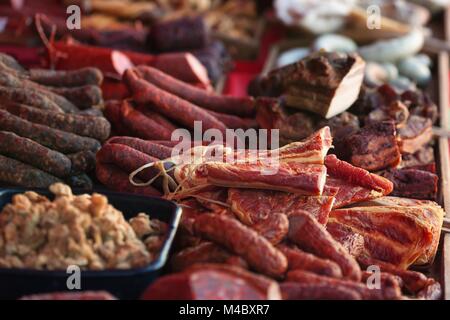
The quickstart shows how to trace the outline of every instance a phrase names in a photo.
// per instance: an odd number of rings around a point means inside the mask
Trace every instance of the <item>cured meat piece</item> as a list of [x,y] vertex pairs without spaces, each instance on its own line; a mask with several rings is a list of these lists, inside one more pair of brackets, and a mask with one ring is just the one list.
[[362,300],[361,294],[356,290],[351,289],[344,286],[339,286],[331,285],[327,283],[322,284],[318,284],[300,283],[292,281],[288,281],[280,284],[281,293],[284,300]]
[[276,174],[265,174],[274,170],[274,164],[243,164],[217,163],[211,162],[198,165],[184,165],[178,166],[175,170],[175,176],[178,182],[182,182],[183,187],[215,185],[216,186],[263,189],[276,190],[296,193],[302,195],[320,195],[324,188],[326,177],[326,169],[324,165],[310,164],[305,164],[294,162],[283,162],[279,163],[275,170]]
[[435,160],[433,147],[429,146],[425,146],[427,147],[420,148],[419,150],[412,154],[406,154],[402,155],[402,161],[399,167],[400,168],[411,168],[425,167],[428,165],[434,164]]
[[305,210],[311,214],[322,224],[326,224],[328,219],[328,215],[334,203],[334,196],[315,196],[306,197],[291,193],[263,190],[254,190],[230,188],[228,192],[228,200],[232,210],[244,224],[252,225],[270,218],[272,214],[283,214],[288,215],[300,210]]
[[259,86],[262,91],[271,96],[282,96],[288,106],[316,113],[326,118],[330,118],[346,110],[356,101],[363,81],[364,73],[365,63],[358,55],[350,54],[343,54],[332,52],[317,52],[295,63],[272,71],[266,76],[262,77],[259,82]]
[[62,292],[50,293],[36,294],[24,296],[19,299],[22,300],[117,300],[117,298],[105,291],[85,291],[81,292]]
[[153,25],[149,34],[148,41],[152,48],[161,51],[177,51],[191,49],[201,48],[205,47],[209,39],[209,35],[208,28],[204,20],[201,16],[196,17],[187,17],[166,21],[162,21]]
[[252,268],[264,274],[274,277],[281,277],[287,269],[287,261],[283,254],[273,246],[270,242],[253,230],[245,226],[238,221],[223,215],[205,214],[196,218],[194,224],[194,229],[195,233],[218,244],[222,245],[231,251],[245,259]]
[[216,263],[227,264],[231,259],[233,257],[239,258],[238,256],[234,256],[219,246],[213,243],[209,242],[205,242],[193,247],[187,248],[177,253],[172,257],[171,262],[171,267],[174,272],[178,272],[186,269],[190,267],[195,264]]
[[328,175],[325,188],[326,190],[338,188],[338,191],[335,197],[336,199],[333,205],[333,208],[339,208],[347,205],[380,197],[387,195],[393,191],[393,184],[387,179],[352,165],[344,161],[339,160],[335,155],[328,155],[325,159],[325,163]]
[[340,243],[333,239],[333,238],[322,225],[317,222],[309,213],[299,211],[289,216],[289,230],[288,239],[301,248],[322,258],[331,260],[337,263],[341,269],[344,278],[359,281],[361,278],[361,271],[357,262],[346,250]]
[[350,162],[356,166],[371,171],[380,170],[389,167],[395,167],[400,163],[401,159],[400,150],[397,143],[395,123],[392,121],[384,121],[380,122],[374,122],[368,124],[356,133],[347,138],[347,145],[351,152]]
[[320,121],[316,127],[320,128],[321,127],[327,126],[330,128],[331,134],[333,138],[333,143],[334,147],[332,151],[339,159],[348,160],[350,157],[350,151],[346,143],[346,138],[357,132],[360,128],[360,122],[357,116],[349,112],[344,112],[329,119]]
[[67,132],[51,128],[47,126],[39,124],[35,124],[11,114],[9,112],[0,109],[0,130],[15,132],[17,134],[35,141],[49,148],[62,153],[74,153],[85,150],[97,151],[101,145],[97,140],[87,137],[83,137]]
[[364,248],[360,255],[391,263],[402,269],[406,269],[413,264],[427,264],[433,261],[437,249],[444,212],[442,208],[434,202],[430,201],[390,197],[385,197],[359,204],[353,208],[338,209],[331,211],[327,228],[334,236],[334,230],[347,231],[348,235],[358,234],[364,237]]
[[373,288],[375,289],[370,289],[364,284],[357,282],[340,279],[326,277],[318,275],[308,272],[300,270],[294,270],[288,272],[286,280],[290,282],[298,282],[303,284],[318,285],[327,285],[331,287],[335,287],[349,289],[355,291],[361,295],[362,299],[375,300],[383,300],[390,299],[388,300],[401,299],[402,297],[400,289],[401,288],[397,288],[397,290],[384,290],[383,286],[381,289]]
[[139,106],[138,104],[137,109],[149,118],[153,119],[155,121],[159,124],[167,129],[172,132],[178,128],[177,125],[176,125],[171,122],[166,118],[158,113],[154,111],[150,110],[144,106]]
[[294,270],[298,269],[329,277],[342,278],[342,273],[340,267],[334,262],[330,260],[320,258],[312,254],[303,251],[295,247],[289,247],[285,245],[279,245],[277,248],[285,255],[288,261],[288,270]]
[[401,197],[428,200],[436,200],[438,188],[438,176],[433,173],[421,170],[413,169],[399,169],[393,168],[381,172],[380,175],[390,180],[394,185],[394,189],[391,195]]
[[409,292],[413,294],[417,294],[420,292],[426,296],[428,291],[433,297],[435,292],[439,290],[434,279],[428,278],[423,274],[419,272],[408,270],[401,269],[395,265],[385,262],[371,258],[362,256],[358,258],[358,262],[364,267],[375,266],[379,267],[381,271],[387,273],[400,277],[402,281],[404,286]]
[[429,119],[415,115],[409,116],[409,118],[405,126],[399,129],[398,130],[399,146],[401,153],[407,153],[411,154],[417,151],[432,140],[433,135],[432,128],[432,121]]
[[260,127],[264,129],[278,129],[279,131],[280,144],[282,145],[301,140],[306,138],[314,133],[315,125],[313,117],[309,114],[302,112],[297,112],[289,115],[283,106],[280,99],[270,98],[258,98],[256,102],[256,119]]
[[282,298],[278,284],[274,281],[259,275],[254,274],[239,268],[221,265],[208,264],[195,267],[185,272],[166,276],[158,279],[148,287],[142,297],[145,300],[278,300]]
[[72,114],[56,113],[51,111],[43,110],[15,103],[9,103],[3,107],[9,112],[23,119],[36,123],[48,126],[52,128],[80,135],[97,139],[103,141],[109,137],[111,129],[109,122],[104,117],[98,117]]
[[35,168],[31,166],[10,158],[0,155],[0,182],[9,185],[31,188],[47,188],[52,184],[57,182],[61,182],[61,180],[41,170]]
[[11,132],[0,131],[0,154],[1,154],[31,165],[58,177],[64,177],[69,175],[71,171],[71,160],[65,155],[47,148],[27,138],[21,137]]
[[406,124],[410,115],[407,106],[400,101],[398,100],[392,102],[389,106],[385,107],[381,107],[374,110],[367,116],[367,122],[376,122],[392,120],[394,121],[397,129],[403,128]]
[[440,300],[442,296],[443,292],[442,288],[439,282],[434,281],[430,280],[428,285],[417,293],[417,297],[421,299],[430,300]]

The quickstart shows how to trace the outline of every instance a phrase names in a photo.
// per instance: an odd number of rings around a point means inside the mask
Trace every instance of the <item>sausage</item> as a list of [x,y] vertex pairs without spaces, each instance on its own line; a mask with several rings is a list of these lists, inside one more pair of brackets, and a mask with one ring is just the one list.
[[146,80],[159,88],[186,100],[194,104],[216,112],[234,115],[245,116],[252,116],[255,112],[255,100],[251,97],[241,97],[225,96],[203,90],[190,85],[172,77],[169,75],[154,68],[146,66],[140,66],[136,68],[141,76]]
[[65,114],[46,111],[15,103],[9,103],[3,107],[11,113],[21,118],[31,122],[48,126],[52,128],[76,134],[81,136],[90,137],[102,141],[106,140],[109,136],[111,131],[111,125],[105,118],[86,115]]
[[258,128],[258,124],[255,118],[244,118],[239,116],[222,113],[216,112],[210,110],[209,113],[225,124],[228,128],[235,129],[245,129]]
[[96,174],[97,178],[102,184],[111,189],[120,192],[142,195],[149,196],[161,196],[160,192],[154,188],[150,186],[142,187],[136,187],[130,183],[128,174],[121,170],[117,167],[113,165],[98,162],[96,165]]
[[118,144],[122,144],[130,147],[144,153],[149,155],[155,158],[163,160],[171,157],[172,148],[156,143],[152,141],[143,140],[138,138],[123,136],[119,136],[121,137],[116,136],[109,139],[106,143]]
[[93,152],[89,150],[84,150],[76,153],[70,154],[66,156],[70,159],[72,166],[72,174],[79,174],[84,172],[88,172],[92,171],[95,167],[96,159],[96,154]]
[[337,278],[342,278],[342,273],[340,268],[337,264],[332,261],[325,259],[320,258],[316,256],[305,252],[297,248],[291,248],[285,245],[280,245],[276,247],[287,257],[288,263],[288,270],[294,270],[298,269],[311,272],[317,274]]
[[154,111],[150,110],[147,108],[143,106],[137,106],[137,109],[141,112],[147,117],[152,119],[162,126],[166,128],[171,132],[179,128],[165,117]]
[[196,218],[194,224],[194,232],[200,236],[222,245],[231,251],[245,259],[252,268],[263,274],[274,277],[281,277],[287,270],[287,258],[267,240],[255,231],[249,228],[238,221],[225,215],[205,214]]
[[147,117],[142,113],[131,106],[131,105],[128,101],[124,100],[121,106],[121,111],[122,123],[128,128],[135,134],[141,138],[148,139],[153,139],[170,140],[172,132],[171,130],[161,125],[151,118]]
[[[125,145],[107,143],[98,151],[96,156],[98,161],[102,163],[113,164],[115,165],[128,174],[145,165],[160,160]],[[159,172],[158,168],[152,167],[140,172],[137,177],[142,180],[147,181],[155,177]]]
[[64,180],[66,183],[73,188],[85,190],[92,190],[93,188],[93,183],[91,179],[88,175],[83,173],[83,174],[72,175]]
[[[370,289],[365,285],[361,283],[357,282],[340,279],[325,277],[301,270],[294,270],[288,272],[286,277],[286,281],[293,282],[298,282],[303,284],[316,285],[327,285],[331,287],[337,287],[349,289],[353,290],[359,293],[363,299],[378,300],[383,300],[387,298],[384,295],[382,290],[378,289]],[[401,298],[399,296],[395,298]]]
[[231,259],[234,256],[228,252],[224,249],[211,242],[203,242],[198,245],[193,247],[187,248],[175,254],[171,259],[171,267],[174,272],[178,272],[186,269],[190,267],[195,264],[206,263],[219,263],[226,264],[229,260],[231,263],[235,263],[235,261]]
[[11,102],[15,102],[35,107],[43,110],[47,110],[51,111],[55,113],[63,113],[63,111],[57,104],[50,100],[42,93],[37,92],[28,90],[23,88],[13,88],[0,86],[0,101],[3,103]]
[[91,138],[83,137],[67,132],[51,128],[47,126],[39,124],[35,124],[11,114],[5,110],[0,110],[0,130],[11,131],[23,137],[25,137],[35,141],[49,148],[65,154],[74,153],[85,150],[97,151],[101,146],[99,142]]
[[249,300],[256,300],[279,299],[281,296],[278,285],[275,281],[271,281],[260,276],[252,274],[243,270],[238,272],[232,271],[222,268],[216,268],[212,266],[202,266],[202,269],[194,269],[186,272],[168,275],[158,279],[151,285],[147,288],[142,297],[145,300]]
[[132,69],[128,69],[124,75],[124,80],[130,89],[136,102],[140,104],[153,106],[156,110],[170,119],[191,129],[194,129],[194,121],[201,121],[204,130],[211,129],[217,129],[225,134],[226,126],[216,118],[201,108],[193,104],[155,86],[139,77],[138,73]]
[[76,112],[80,110],[73,104],[64,97],[59,95],[52,92],[46,88],[38,84],[25,79],[21,79],[9,73],[2,71],[4,72],[0,72],[0,85],[7,87],[20,88],[24,89],[30,92],[39,94],[40,93],[47,97],[51,101],[55,103],[61,109],[65,112]]
[[101,85],[103,81],[103,75],[99,69],[92,67],[85,67],[77,70],[69,71],[60,71],[44,69],[29,69],[29,78],[30,80],[44,85],[56,87],[75,87],[89,85]]
[[129,134],[128,130],[122,121],[121,110],[122,101],[114,100],[110,100],[105,103],[105,108],[104,112],[105,116],[109,121],[111,124],[115,134],[121,135],[125,135]]
[[335,286],[328,284],[314,284],[291,282],[285,282],[280,284],[281,293],[284,300],[362,300],[361,295],[356,291],[350,288]]
[[[183,52],[181,53],[175,52],[173,53],[168,53],[157,55],[150,65],[155,68],[181,81],[189,83],[200,83],[207,87],[211,85],[208,75],[208,71],[205,67],[193,54]],[[135,65],[139,65],[142,63],[135,63]]]
[[21,137],[11,132],[0,131],[0,154],[20,161],[26,163],[51,174],[58,177],[64,177],[69,175],[71,171],[71,162],[69,158],[63,154],[49,149],[27,138]]
[[361,281],[361,271],[357,262],[340,243],[338,243],[314,217],[307,212],[303,211],[297,211],[289,216],[289,229],[288,238],[295,244],[306,251],[310,252],[322,258],[331,260],[337,263],[341,269],[344,278],[350,279],[356,281]]
[[64,97],[81,109],[87,109],[93,106],[99,105],[103,103],[102,92],[99,86],[93,85],[86,85],[81,87],[61,88],[57,87],[49,88],[49,90],[55,93]]
[[48,188],[52,184],[57,182],[61,182],[61,180],[43,171],[13,159],[0,155],[0,182],[9,185],[31,188]]

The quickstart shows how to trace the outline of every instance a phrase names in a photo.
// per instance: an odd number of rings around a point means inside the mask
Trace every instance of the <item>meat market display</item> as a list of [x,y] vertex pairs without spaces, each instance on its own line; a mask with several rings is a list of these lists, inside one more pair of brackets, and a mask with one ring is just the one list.
[[[449,198],[447,133],[445,101],[448,67],[443,1],[283,1],[166,1],[104,0],[76,1],[44,0],[39,6],[31,1],[0,2],[0,14],[8,19],[0,35],[0,283],[0,299],[45,300],[428,300],[450,299],[445,287],[449,272],[446,207]],[[82,281],[88,284],[74,293],[65,282],[72,267],[82,270]],[[369,28],[371,5],[380,9],[380,28]]]

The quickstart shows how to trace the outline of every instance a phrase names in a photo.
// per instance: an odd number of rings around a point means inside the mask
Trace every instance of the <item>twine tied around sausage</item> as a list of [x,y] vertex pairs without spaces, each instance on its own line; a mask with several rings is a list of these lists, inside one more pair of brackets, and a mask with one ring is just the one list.
[[[221,201],[215,200],[195,194],[196,192],[204,189],[206,185],[200,185],[187,188],[185,187],[185,183],[193,173],[196,166],[194,165],[189,165],[187,174],[181,181],[177,182],[178,181],[168,174],[177,168],[186,165],[184,161],[186,155],[184,152],[179,156],[166,159],[145,164],[129,174],[129,180],[132,185],[139,187],[143,187],[151,185],[160,177],[163,179],[162,184],[165,199],[173,200],[191,197],[226,207],[231,207],[226,203]],[[201,146],[200,149],[193,148],[186,150],[190,155],[194,154],[194,160],[202,159],[200,163],[205,163],[204,159],[206,154],[212,150],[217,150],[218,147],[220,152],[228,152],[232,149],[222,146],[224,145],[214,145],[212,146]],[[160,171],[151,179],[145,182],[140,182],[135,180],[135,177],[144,170],[153,167]],[[198,149],[202,151],[200,156],[195,156]],[[172,167],[166,169],[166,164],[168,164]]]

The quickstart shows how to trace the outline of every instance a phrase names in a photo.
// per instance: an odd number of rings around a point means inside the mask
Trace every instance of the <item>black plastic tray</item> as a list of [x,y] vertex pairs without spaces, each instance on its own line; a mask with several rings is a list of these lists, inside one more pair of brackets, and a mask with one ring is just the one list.
[[[106,195],[113,206],[122,212],[127,220],[141,212],[149,214],[151,218],[156,218],[169,224],[169,229],[167,237],[158,258],[146,267],[137,269],[121,270],[89,271],[81,271],[81,291],[94,290],[105,290],[122,299],[137,299],[150,283],[158,277],[167,260],[171,246],[175,236],[181,214],[181,208],[174,203],[163,199],[112,192],[102,190],[98,193]],[[24,269],[0,269],[0,299],[15,299],[28,294],[69,291],[66,282],[70,275],[64,271],[44,271]],[[13,195],[19,193],[23,193],[26,189],[0,189],[0,212],[6,204],[10,203]],[[52,194],[46,190],[33,190],[39,193],[52,199]],[[74,194],[79,194],[85,192],[73,190]]]

